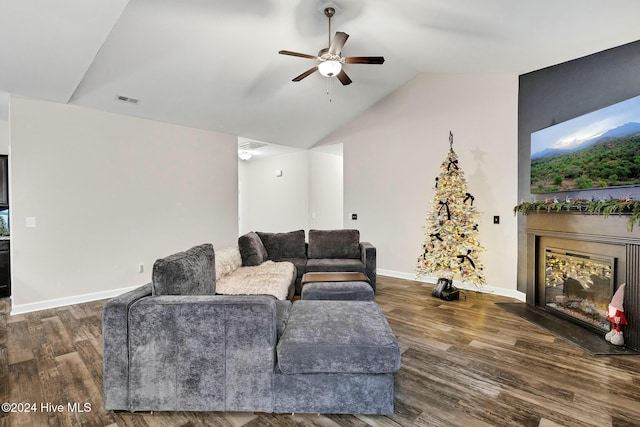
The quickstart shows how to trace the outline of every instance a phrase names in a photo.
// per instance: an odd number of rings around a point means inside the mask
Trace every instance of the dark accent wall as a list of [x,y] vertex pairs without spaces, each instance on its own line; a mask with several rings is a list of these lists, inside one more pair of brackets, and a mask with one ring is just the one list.
[[[640,94],[640,41],[631,43],[523,75],[519,79],[518,132],[518,200],[533,200],[530,191],[530,133],[624,100]],[[518,216],[518,291],[526,292],[527,270],[526,217]],[[572,197],[616,197],[631,194],[636,198],[640,198],[640,188],[626,189],[608,189],[570,192]],[[556,193],[552,195],[536,194],[537,199],[556,196],[563,200],[567,193]]]

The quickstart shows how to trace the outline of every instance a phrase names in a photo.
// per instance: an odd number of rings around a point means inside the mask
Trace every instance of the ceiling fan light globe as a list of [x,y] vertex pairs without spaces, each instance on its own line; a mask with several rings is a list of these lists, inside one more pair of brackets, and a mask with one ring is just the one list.
[[326,77],[333,77],[337,75],[342,70],[342,65],[340,61],[332,60],[322,61],[318,66],[318,70],[320,74]]

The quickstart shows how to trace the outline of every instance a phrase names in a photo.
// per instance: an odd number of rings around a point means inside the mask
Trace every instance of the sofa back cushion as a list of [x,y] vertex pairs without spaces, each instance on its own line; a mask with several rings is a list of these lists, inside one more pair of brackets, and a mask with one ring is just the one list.
[[308,259],[321,258],[360,258],[359,231],[354,229],[345,229],[343,230],[309,230],[309,236]]
[[298,258],[306,258],[305,237],[304,229],[295,231],[282,233],[275,233],[257,232],[257,234],[261,240],[267,252],[268,258],[272,260]]
[[257,266],[267,260],[267,252],[259,236],[254,232],[250,232],[244,235],[243,235],[238,238],[238,245],[240,252],[243,266]]
[[152,295],[156,296],[163,295],[215,295],[215,256],[213,244],[202,244],[186,251],[177,253],[158,260],[154,263],[152,274]]
[[238,247],[231,247],[216,251],[215,256],[215,263],[216,281],[233,272],[242,266],[242,259]]

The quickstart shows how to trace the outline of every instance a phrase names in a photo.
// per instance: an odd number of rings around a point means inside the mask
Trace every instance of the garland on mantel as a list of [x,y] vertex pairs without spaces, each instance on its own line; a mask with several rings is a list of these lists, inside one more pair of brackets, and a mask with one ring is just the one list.
[[616,199],[612,198],[606,199],[582,199],[578,198],[572,199],[567,197],[566,201],[559,201],[556,197],[552,200],[547,199],[544,201],[522,202],[514,207],[514,215],[518,213],[525,215],[532,213],[538,213],[543,210],[549,213],[565,211],[572,212],[581,212],[602,215],[606,218],[611,214],[626,215],[630,215],[627,225],[627,231],[632,232],[635,225],[640,225],[640,201],[633,200],[630,196],[624,199]]

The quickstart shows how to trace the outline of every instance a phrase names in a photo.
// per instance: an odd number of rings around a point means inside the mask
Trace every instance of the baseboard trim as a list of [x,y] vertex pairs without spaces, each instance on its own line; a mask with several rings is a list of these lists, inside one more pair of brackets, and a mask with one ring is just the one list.
[[[477,291],[483,293],[491,294],[514,298],[521,301],[526,302],[526,294],[517,290],[508,289],[496,287],[486,286],[480,289],[476,288],[474,285],[454,280],[453,282],[455,286],[461,289],[473,291]],[[377,274],[384,276],[421,282],[430,283],[436,283],[438,279],[436,276],[432,277],[426,277],[416,278],[415,274],[384,269],[377,269]]]
[[[12,305],[10,315],[16,315],[70,305],[83,303],[103,299],[112,298],[139,287],[139,285],[130,287],[122,288],[79,295],[42,301],[28,304]],[[454,285],[460,289],[478,291],[484,293],[493,294],[513,298],[522,301],[526,301],[526,294],[520,291],[502,288],[486,286],[482,289],[478,289],[472,285],[454,280]],[[396,278],[429,283],[433,283],[437,282],[437,277],[423,277],[416,279],[415,274],[384,269],[377,269],[377,274]]]
[[24,304],[13,305],[13,298],[10,315],[16,315],[65,306],[93,301],[103,299],[112,298],[139,287],[139,285],[135,286],[91,293],[60,298]]

